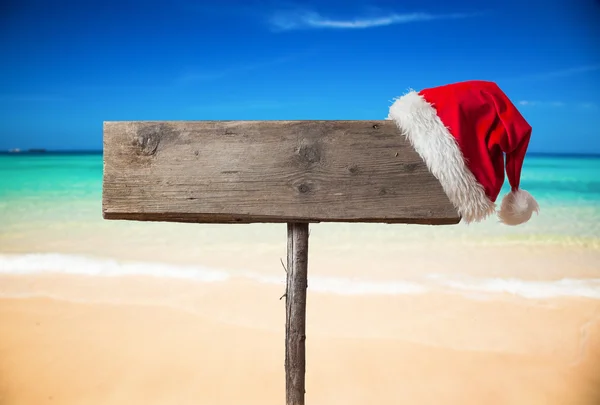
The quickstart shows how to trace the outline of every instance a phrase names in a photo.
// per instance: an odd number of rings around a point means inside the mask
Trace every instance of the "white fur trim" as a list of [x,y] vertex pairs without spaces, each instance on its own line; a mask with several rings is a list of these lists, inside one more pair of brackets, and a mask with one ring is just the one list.
[[531,194],[525,190],[519,189],[515,191],[512,191],[504,196],[498,216],[501,222],[507,225],[518,225],[527,222],[531,217],[534,212],[539,214],[539,206],[537,202]]
[[487,196],[484,189],[466,165],[461,151],[455,139],[438,116],[435,109],[420,95],[411,89],[407,94],[396,99],[390,108],[388,118],[393,120],[421,157],[433,175],[437,178],[448,197],[455,207],[458,213],[466,223],[481,221],[490,215],[495,211],[495,204]]

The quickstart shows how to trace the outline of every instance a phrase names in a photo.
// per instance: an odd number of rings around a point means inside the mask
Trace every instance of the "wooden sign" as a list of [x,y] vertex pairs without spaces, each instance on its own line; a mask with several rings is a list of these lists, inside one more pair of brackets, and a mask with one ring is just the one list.
[[105,122],[104,129],[103,215],[104,219],[209,223],[288,223],[285,360],[286,405],[303,405],[305,394],[305,339],[309,222],[368,222],[442,225],[459,223],[460,218],[441,186],[392,121],[182,121],[178,122]]
[[107,219],[209,223],[295,222],[365,222],[435,224],[456,224],[461,220],[439,183],[428,170],[425,164],[391,121],[191,121],[187,122],[105,122],[104,128],[103,216]]

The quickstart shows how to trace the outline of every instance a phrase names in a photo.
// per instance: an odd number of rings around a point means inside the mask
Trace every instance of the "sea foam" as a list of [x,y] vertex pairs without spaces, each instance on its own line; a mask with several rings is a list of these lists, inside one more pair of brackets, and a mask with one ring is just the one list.
[[[428,274],[408,280],[398,277],[392,280],[379,280],[324,276],[309,276],[309,292],[342,295],[408,295],[423,294],[434,290],[458,294],[479,299],[500,294],[516,296],[527,299],[544,299],[566,297],[576,297],[592,299],[600,299],[600,278],[586,279],[566,278],[555,280],[529,280],[514,278],[479,278],[453,273],[447,274]],[[143,276],[170,279],[178,279],[206,283],[224,282],[233,278],[247,279],[260,284],[285,286],[285,274],[278,276],[242,270],[218,270],[202,266],[180,265],[146,262],[131,262],[55,253],[40,254],[0,255],[0,275],[27,275],[60,274],[101,277]]]
[[108,259],[98,259],[84,256],[49,253],[45,254],[0,255],[0,274],[17,274],[21,275],[48,274],[64,274],[88,276],[116,277],[123,276],[143,276],[186,279],[204,282],[216,282],[225,281],[230,278],[227,272],[199,266],[188,266],[165,264],[150,262],[124,262]]
[[541,281],[535,280],[527,280],[512,278],[476,278],[464,276],[459,277],[436,274],[427,275],[427,278],[441,286],[456,290],[480,293],[485,293],[508,294],[531,299],[557,298],[560,297],[580,297],[585,298],[600,299],[600,279],[582,279],[564,278],[556,280]]

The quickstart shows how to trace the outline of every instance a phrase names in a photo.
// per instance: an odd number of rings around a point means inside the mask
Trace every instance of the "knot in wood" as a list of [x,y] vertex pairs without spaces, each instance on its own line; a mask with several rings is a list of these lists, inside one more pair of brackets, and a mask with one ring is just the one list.
[[150,156],[155,154],[158,148],[161,138],[161,128],[157,126],[140,127],[135,137],[133,143],[138,149],[138,154],[143,155]]
[[303,194],[308,193],[310,190],[310,186],[307,184],[303,183],[298,186],[298,191]]
[[321,153],[320,148],[317,144],[312,144],[306,145],[306,144],[300,146],[297,150],[298,155],[302,161],[312,164],[320,162],[321,158]]

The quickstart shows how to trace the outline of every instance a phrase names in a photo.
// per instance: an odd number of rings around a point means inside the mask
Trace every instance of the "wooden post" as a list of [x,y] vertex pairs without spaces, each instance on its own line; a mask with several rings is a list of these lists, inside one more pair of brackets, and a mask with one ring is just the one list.
[[286,305],[286,332],[285,355],[286,391],[286,405],[304,405],[305,385],[305,360],[306,320],[306,307],[308,251],[309,223],[288,223],[287,270]]

